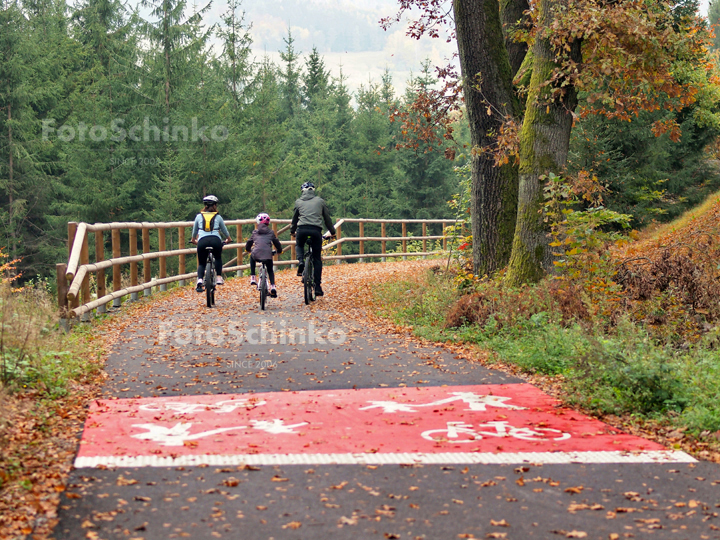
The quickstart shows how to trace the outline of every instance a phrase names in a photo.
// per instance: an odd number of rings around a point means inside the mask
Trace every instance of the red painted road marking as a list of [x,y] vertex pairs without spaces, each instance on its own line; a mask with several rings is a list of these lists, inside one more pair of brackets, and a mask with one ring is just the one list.
[[167,457],[212,455],[355,454],[360,453],[381,454],[595,452],[632,452],[665,450],[659,444],[615,431],[599,421],[558,406],[557,402],[530,384],[409,388],[289,392],[231,395],[189,396],[95,401],[92,405],[81,443],[78,460],[100,456],[146,456]]

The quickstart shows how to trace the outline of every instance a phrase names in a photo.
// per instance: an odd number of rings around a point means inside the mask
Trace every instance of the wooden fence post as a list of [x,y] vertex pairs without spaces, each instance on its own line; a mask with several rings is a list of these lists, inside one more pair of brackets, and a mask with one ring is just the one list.
[[445,233],[446,226],[446,222],[443,222],[442,225],[443,245],[443,250],[446,251],[447,251],[447,237]]
[[[342,236],[341,229],[341,225],[338,225],[336,229],[336,237],[339,242]],[[337,248],[337,255],[340,256],[342,255],[342,243],[338,243]],[[336,263],[338,265],[342,263],[342,259],[338,259],[337,258]]]
[[[149,253],[151,252],[150,241],[150,234],[149,228],[143,226],[142,232],[143,254]],[[152,278],[151,271],[151,260],[147,259],[143,261],[143,283],[145,284],[150,282]],[[150,288],[145,288],[143,292],[144,296],[150,296],[152,292]]]
[[[272,225],[272,229],[276,236],[277,236],[277,233],[278,227],[276,222],[273,222]],[[280,252],[273,257],[274,261],[278,261],[280,257]]]
[[[402,249],[403,253],[407,253],[407,242],[405,239],[407,236],[407,225],[404,221],[402,224],[402,238],[403,236],[402,245]],[[407,256],[403,254],[402,260],[407,260]]]
[[[158,235],[159,251],[166,251],[166,229],[162,227],[158,229]],[[166,257],[160,257],[159,262],[159,275],[160,279],[166,278]],[[160,291],[167,291],[167,284],[160,284]]]
[[[84,278],[82,284],[82,303],[85,304],[91,302],[90,293],[90,275],[88,272]],[[83,239],[82,248],[80,258],[80,264],[83,265],[89,264],[89,254],[88,235],[86,233]],[[86,321],[90,319],[90,312],[87,312],[82,315],[81,320]]]
[[[362,238],[364,237],[364,222],[359,222],[359,237]],[[360,255],[364,255],[364,241],[360,239],[359,244],[359,253]],[[359,261],[360,263],[364,263],[364,258],[360,256]]]
[[[296,260],[297,257],[296,252],[296,242],[293,242],[290,247],[290,253],[291,259],[292,261]],[[290,266],[291,270],[296,268],[296,264],[292,263]],[[291,236],[291,242],[293,239],[291,234]]]
[[[104,235],[103,231],[95,231],[95,242],[96,262],[104,261]],[[106,295],[105,270],[101,269],[96,272],[97,294],[98,299]],[[97,312],[98,314],[106,312],[106,305],[103,304],[97,307]]]
[[[185,227],[181,226],[178,229],[178,250],[182,250],[185,249]],[[186,263],[185,254],[179,255],[179,259],[178,274],[183,276],[186,272]],[[179,282],[179,286],[185,286],[185,280],[181,279]]]
[[[386,236],[386,223],[382,221],[381,226],[381,236],[383,239],[381,242],[381,253],[384,255],[386,252],[386,242],[384,239]],[[381,262],[385,262],[386,261],[386,257],[381,257]]]
[[[129,231],[129,252],[130,256],[134,256],[138,254],[137,245],[137,229],[131,228]],[[130,262],[130,274],[131,286],[138,286],[138,262]],[[134,291],[131,295],[131,301],[138,301],[138,293]]]
[[[75,238],[77,232],[78,224],[77,222],[68,222],[68,258],[70,257]],[[76,296],[72,301],[69,307],[72,309],[79,307],[79,297]]]
[[[427,226],[426,222],[422,222],[422,236],[425,237],[427,236]],[[423,237],[423,252],[427,254],[427,239]],[[427,258],[427,255],[425,255],[424,258]]]
[[[113,258],[117,258],[121,257],[121,250],[120,229],[112,229],[111,233]],[[122,289],[121,265],[113,265],[113,293]],[[115,298],[113,301],[113,307],[117,307],[121,306],[122,298]]]
[[60,329],[67,332],[69,328],[68,317],[68,300],[67,298],[68,286],[66,273],[67,269],[67,263],[58,263],[56,266],[56,276],[58,300],[58,305],[60,318],[59,323]]
[[[244,250],[242,245],[237,248],[237,263],[239,267],[243,264]],[[242,231],[242,224],[238,224],[236,227],[236,239],[239,244],[243,244]],[[237,277],[241,277],[243,272],[243,271],[239,269],[235,272]]]

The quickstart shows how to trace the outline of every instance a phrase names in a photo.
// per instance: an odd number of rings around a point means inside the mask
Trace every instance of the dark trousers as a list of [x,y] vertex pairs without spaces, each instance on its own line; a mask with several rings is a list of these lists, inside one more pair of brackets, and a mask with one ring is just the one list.
[[207,248],[212,246],[212,250],[215,261],[216,272],[218,276],[222,276],[222,256],[223,244],[221,239],[214,235],[209,235],[200,239],[197,244],[198,262],[198,279],[203,279],[205,272],[207,261]]
[[319,227],[305,225],[298,227],[296,234],[296,246],[297,256],[300,263],[304,264],[305,251],[304,248],[306,242],[309,242],[312,250],[314,271],[314,282],[317,287],[321,284],[322,274],[322,260],[321,256],[322,244],[322,229]]
[[251,254],[250,259],[250,266],[251,276],[256,276],[256,263],[265,263],[267,270],[268,278],[271,285],[275,285],[275,278],[273,264],[273,259],[263,260],[256,260]]

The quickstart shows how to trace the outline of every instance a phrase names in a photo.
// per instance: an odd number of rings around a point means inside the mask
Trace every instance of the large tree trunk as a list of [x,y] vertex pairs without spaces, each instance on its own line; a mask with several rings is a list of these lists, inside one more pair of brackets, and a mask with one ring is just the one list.
[[[541,0],[539,6],[539,23],[538,36],[533,47],[533,68],[523,126],[520,135],[520,181],[517,224],[507,276],[508,282],[513,285],[539,281],[552,267],[552,256],[549,246],[548,228],[544,222],[543,209],[544,205],[543,180],[549,173],[561,174],[566,164],[573,118],[572,114],[577,104],[577,92],[572,85],[565,86],[565,93],[559,98],[552,99],[553,87],[543,84],[548,81],[557,65],[557,59],[548,40],[541,34],[549,28],[555,8],[563,4],[565,0]],[[581,60],[580,41],[569,43],[571,56],[578,64]]]
[[473,147],[471,201],[474,273],[481,275],[490,274],[506,265],[509,259],[511,242],[515,227],[518,183],[517,168],[510,165],[497,167],[492,152],[497,145],[496,135],[506,116],[514,116],[518,110],[518,104],[513,92],[511,68],[503,39],[498,0],[454,0],[454,12],[460,61],[464,82],[464,93]]
[[529,9],[529,4],[528,0],[500,0],[500,15],[502,23],[504,39],[510,62],[512,75],[514,77],[520,68],[527,53],[528,49],[527,43],[514,40],[512,34],[515,29],[528,27],[531,23],[525,11]]

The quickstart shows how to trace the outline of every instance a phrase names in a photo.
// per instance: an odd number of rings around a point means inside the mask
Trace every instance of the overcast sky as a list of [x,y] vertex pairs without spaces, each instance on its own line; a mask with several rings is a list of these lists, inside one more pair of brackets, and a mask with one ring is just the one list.
[[[260,62],[265,54],[279,64],[279,51],[285,48],[284,38],[288,35],[288,28],[292,32],[296,50],[303,54],[303,61],[315,45],[332,74],[337,77],[341,68],[350,91],[355,91],[361,86],[379,82],[386,68],[391,72],[398,95],[402,93],[410,76],[420,71],[422,61],[429,57],[433,65],[445,65],[456,51],[456,43],[446,43],[444,39],[423,38],[419,42],[406,36],[406,23],[396,24],[387,31],[380,28],[379,19],[396,14],[398,0],[244,0],[240,8],[245,11],[246,23],[252,24],[253,50],[256,60]],[[221,16],[227,9],[226,0],[215,0],[206,19],[209,24],[221,22]],[[700,12],[706,16],[709,0],[701,0]],[[195,0],[198,5],[205,5],[204,0]],[[191,7],[193,0],[187,0]]]
[[[295,41],[295,49],[303,55],[302,63],[314,46],[318,49],[332,75],[338,77],[341,68],[351,92],[371,82],[378,84],[386,68],[391,72],[397,93],[402,93],[411,74],[419,74],[422,60],[429,58],[433,65],[441,65],[456,52],[456,45],[440,39],[425,38],[419,41],[406,37],[406,23],[393,25],[387,32],[380,27],[379,19],[396,14],[398,0],[243,0],[241,9],[245,11],[246,22],[252,24],[253,52],[258,62],[266,55],[279,64],[279,52],[285,48],[284,40],[290,30]],[[207,19],[209,23],[220,22],[221,16],[227,9],[226,1],[216,0]]]

